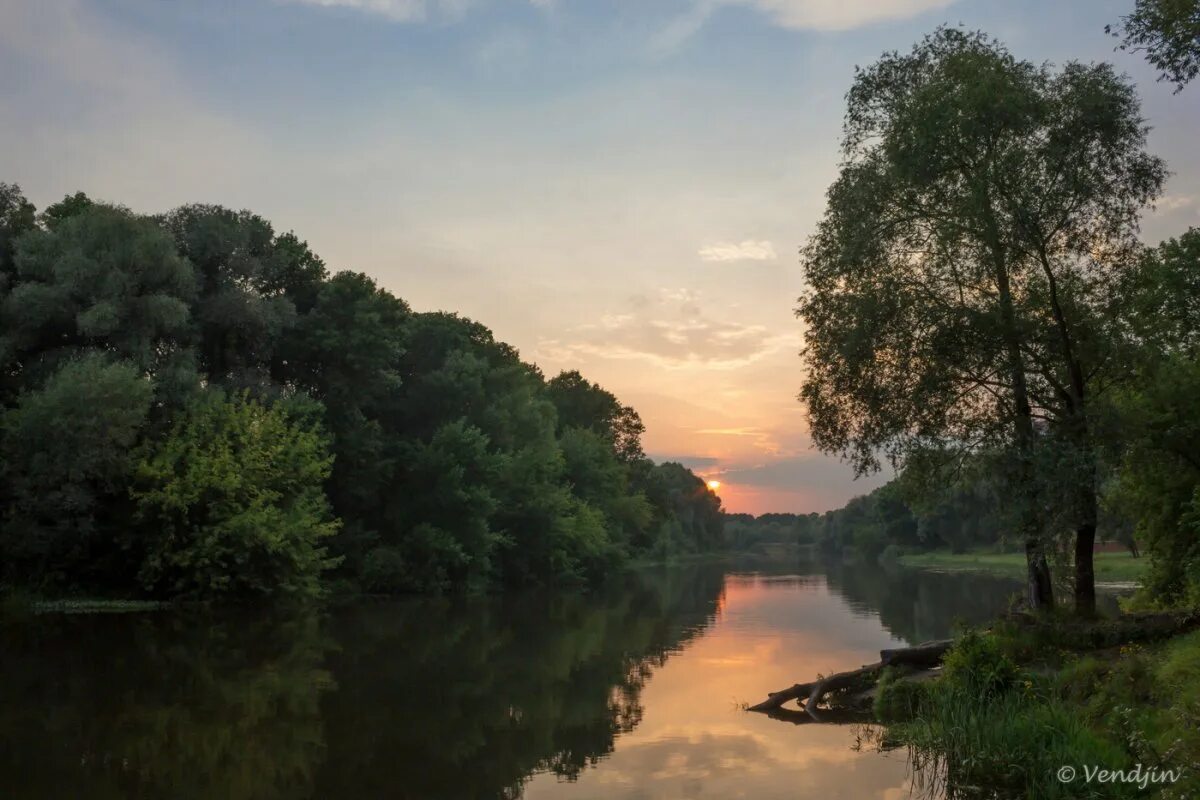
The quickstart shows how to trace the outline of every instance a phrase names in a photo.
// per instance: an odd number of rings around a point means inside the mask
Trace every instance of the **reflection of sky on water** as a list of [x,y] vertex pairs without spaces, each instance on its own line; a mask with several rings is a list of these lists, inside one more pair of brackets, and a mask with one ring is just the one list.
[[721,608],[711,628],[659,668],[642,693],[645,715],[635,730],[618,738],[614,752],[571,784],[549,774],[535,775],[523,795],[529,800],[624,798],[631,800],[670,798],[885,798],[891,800],[910,796],[907,763],[903,753],[880,755],[868,746],[856,753],[853,726],[791,725],[738,710],[739,702],[755,702],[771,689],[877,660],[879,649],[900,643],[862,603],[849,603],[821,577],[729,575]]

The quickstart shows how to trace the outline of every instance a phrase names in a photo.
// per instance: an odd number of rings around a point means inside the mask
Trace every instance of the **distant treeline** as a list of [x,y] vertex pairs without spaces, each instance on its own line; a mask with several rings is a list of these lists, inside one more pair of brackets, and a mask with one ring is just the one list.
[[418,313],[362,273],[330,272],[304,241],[249,212],[196,204],[148,217],[76,194],[38,213],[15,185],[0,184],[0,582],[30,590],[177,597],[269,595],[320,596],[330,587],[386,593],[595,579],[628,558],[712,549],[723,543],[720,501],[693,472],[676,463],[656,465],[644,456],[640,441],[644,426],[634,410],[574,371],[549,379],[481,324],[450,313]]

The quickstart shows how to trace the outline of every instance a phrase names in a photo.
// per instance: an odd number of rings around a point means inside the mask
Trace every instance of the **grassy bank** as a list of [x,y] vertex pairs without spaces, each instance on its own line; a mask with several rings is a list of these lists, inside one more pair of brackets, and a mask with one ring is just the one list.
[[[1105,623],[1096,626],[1062,621],[1027,626],[998,626],[992,633],[966,633],[947,656],[942,678],[928,684],[912,684],[889,674],[880,683],[875,712],[887,725],[884,743],[909,747],[918,777],[950,797],[980,796],[980,786],[997,793],[982,796],[1041,798],[1180,798],[1200,796],[1200,630],[1155,640],[1153,630]],[[1125,771],[1104,779],[1094,770]]]
[[[950,571],[980,571],[1017,577],[1024,576],[1026,567],[1024,554],[1019,552],[1003,553],[977,551],[957,554],[946,551],[932,551],[923,553],[906,554],[899,557],[899,563],[909,567]],[[1139,580],[1148,568],[1149,560],[1145,557],[1135,558],[1128,552],[1115,553],[1096,553],[1094,559],[1096,579],[1101,582],[1133,582]]]
[[48,613],[57,614],[96,614],[138,612],[156,610],[166,607],[165,603],[153,600],[76,597],[47,598],[31,593],[7,591],[0,588],[0,616],[19,616]]

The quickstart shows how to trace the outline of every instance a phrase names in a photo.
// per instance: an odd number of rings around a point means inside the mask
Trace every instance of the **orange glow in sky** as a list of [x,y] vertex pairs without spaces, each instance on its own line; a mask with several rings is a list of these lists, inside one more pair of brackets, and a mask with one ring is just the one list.
[[713,479],[714,480],[708,480],[707,483],[708,488],[714,492],[720,488],[722,484],[721,481]]

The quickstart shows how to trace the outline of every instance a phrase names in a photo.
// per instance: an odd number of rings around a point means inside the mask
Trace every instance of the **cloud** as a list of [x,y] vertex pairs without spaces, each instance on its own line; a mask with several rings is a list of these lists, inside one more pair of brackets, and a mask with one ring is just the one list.
[[686,290],[662,290],[656,299],[634,298],[632,312],[603,315],[597,322],[579,325],[567,332],[568,339],[543,340],[538,348],[541,355],[559,362],[572,362],[589,356],[610,359],[642,359],[667,368],[699,366],[718,369],[733,369],[752,363],[782,348],[799,346],[798,336],[781,334],[761,325],[716,319],[702,310],[698,293]]
[[667,455],[651,453],[649,457],[657,463],[663,463],[672,462],[679,463],[690,469],[697,470],[702,470],[718,466],[721,462],[720,458],[708,456],[682,455]]
[[1168,213],[1183,209],[1191,208],[1196,205],[1196,197],[1188,195],[1167,195],[1160,198],[1155,204],[1155,210],[1159,213]]
[[718,10],[728,7],[750,8],[765,16],[775,26],[794,30],[843,31],[875,23],[908,18],[924,12],[949,6],[957,0],[694,0],[688,8],[673,19],[651,40],[651,52],[660,55],[672,52],[697,33]]
[[929,10],[947,7],[956,0],[720,0],[724,4],[747,6],[755,9],[764,14],[775,24],[789,29],[833,31],[846,30],[874,23],[908,18]]
[[864,477],[850,484],[851,468],[835,460],[812,454],[774,460],[762,464],[747,466],[737,466],[722,470],[721,479],[732,484],[784,490],[817,489],[824,493],[847,490],[854,495],[865,494],[883,484],[892,476],[888,470]]
[[761,261],[775,261],[778,257],[771,242],[766,240],[745,240],[739,243],[720,242],[700,248],[698,255],[702,260],[712,262]]
[[[275,0],[282,3],[299,4],[328,8],[345,8],[369,14],[377,15],[394,22],[406,23],[423,21],[433,16],[439,16],[455,19],[461,18],[478,0]],[[554,4],[554,0],[529,0],[530,5],[549,10]]]
[[344,7],[380,15],[392,20],[402,22],[418,20],[424,18],[426,11],[424,0],[282,0],[286,2],[326,7]]

